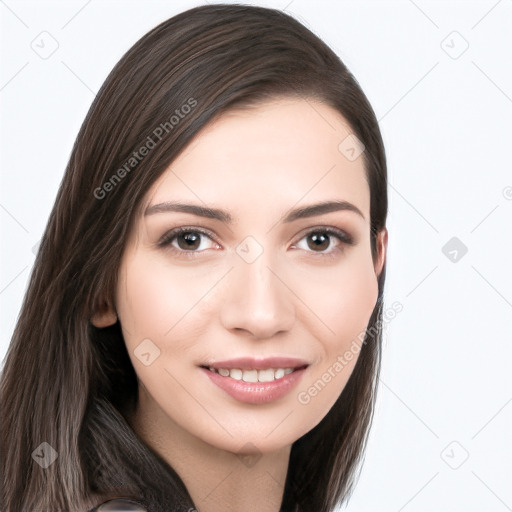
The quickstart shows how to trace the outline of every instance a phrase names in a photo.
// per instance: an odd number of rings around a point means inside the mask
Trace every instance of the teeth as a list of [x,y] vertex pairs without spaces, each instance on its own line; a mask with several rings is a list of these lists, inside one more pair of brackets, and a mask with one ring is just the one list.
[[[229,373],[230,377],[236,380],[242,380],[242,375],[243,377],[242,371],[239,369],[233,369],[229,371]],[[220,374],[220,371],[219,372]]]
[[256,370],[244,370],[242,379],[246,382],[250,382],[255,383],[253,382],[258,382],[258,371]]
[[261,382],[269,382],[274,380],[275,378],[275,373],[273,369],[269,369],[265,370],[260,370],[258,373],[258,381]]
[[251,370],[231,369],[231,370],[223,368],[216,369],[209,366],[209,370],[213,372],[218,373],[222,376],[226,377],[230,377],[236,380],[241,380],[252,383],[259,382],[270,382],[282,378],[291,373],[295,370],[291,368],[284,368],[272,369],[272,368],[261,370]]

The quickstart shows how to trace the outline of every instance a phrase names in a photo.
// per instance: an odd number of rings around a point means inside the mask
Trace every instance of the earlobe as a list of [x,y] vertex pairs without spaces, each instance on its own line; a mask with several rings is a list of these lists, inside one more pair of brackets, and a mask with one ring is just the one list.
[[377,260],[375,264],[375,271],[377,278],[381,273],[385,262],[387,250],[388,238],[388,232],[386,227],[383,227],[379,232],[377,236]]
[[93,315],[90,320],[93,325],[98,328],[104,328],[112,325],[117,322],[117,314],[112,306],[104,302],[96,311]]

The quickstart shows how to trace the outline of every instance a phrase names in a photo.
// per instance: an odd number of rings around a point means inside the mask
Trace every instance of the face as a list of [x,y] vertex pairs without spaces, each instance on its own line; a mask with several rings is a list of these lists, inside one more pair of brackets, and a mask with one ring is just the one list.
[[[357,361],[358,349],[378,296],[377,275],[382,268],[385,239],[379,238],[381,259],[372,261],[370,241],[370,197],[362,156],[354,159],[352,153],[340,151],[340,143],[353,132],[338,112],[322,103],[289,98],[272,101],[253,109],[229,112],[204,129],[154,184],[145,199],[144,214],[136,220],[121,264],[115,305],[128,351],[139,380],[140,416],[149,424],[158,424],[162,431],[179,431],[221,449],[237,452],[249,442],[263,453],[288,446],[317,425],[338,399]],[[326,210],[302,210],[328,201],[339,205]],[[204,208],[176,207],[177,203]]]

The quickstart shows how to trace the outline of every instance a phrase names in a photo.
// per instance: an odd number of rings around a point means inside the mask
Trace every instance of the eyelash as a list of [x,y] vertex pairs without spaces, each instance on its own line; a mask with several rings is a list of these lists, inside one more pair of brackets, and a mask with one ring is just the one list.
[[[157,246],[163,248],[186,258],[196,258],[204,251],[187,251],[173,247],[171,244],[174,239],[181,234],[188,233],[198,233],[206,236],[216,243],[214,238],[210,232],[201,228],[185,226],[173,229],[162,236]],[[353,245],[354,241],[351,236],[341,230],[330,227],[323,227],[319,226],[310,230],[301,237],[299,241],[313,234],[325,234],[337,238],[342,244],[349,245]],[[322,252],[316,253],[313,251],[307,251],[317,256],[327,258],[334,258],[342,248],[338,248],[330,252]]]

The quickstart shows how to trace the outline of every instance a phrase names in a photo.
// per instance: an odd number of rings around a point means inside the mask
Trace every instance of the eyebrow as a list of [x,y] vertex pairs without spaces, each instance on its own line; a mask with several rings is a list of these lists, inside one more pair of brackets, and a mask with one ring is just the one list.
[[[171,201],[149,206],[143,215],[147,216],[159,213],[172,212],[176,212],[189,213],[197,216],[219,220],[224,223],[229,224],[233,222],[233,216],[228,212],[220,209],[191,204]],[[343,200],[337,200],[335,201],[326,201],[299,208],[291,211],[284,216],[283,223],[289,223],[301,219],[312,217],[337,211],[350,211],[355,213],[364,219],[365,218],[361,210],[351,203]]]

